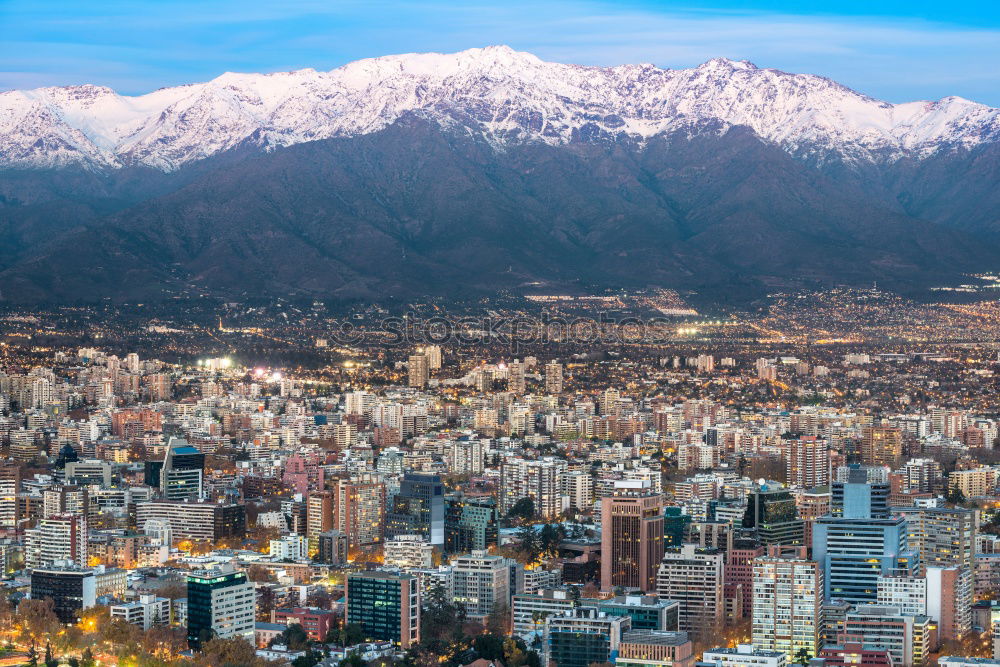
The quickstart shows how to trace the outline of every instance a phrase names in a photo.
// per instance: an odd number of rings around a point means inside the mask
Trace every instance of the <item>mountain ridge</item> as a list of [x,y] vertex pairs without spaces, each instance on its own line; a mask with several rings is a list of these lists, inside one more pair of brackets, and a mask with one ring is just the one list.
[[496,146],[529,142],[563,144],[575,141],[616,140],[646,141],[659,134],[712,122],[722,123],[720,131],[742,125],[799,157],[877,162],[953,148],[969,148],[1000,140],[1000,110],[959,98],[892,104],[861,94],[829,79],[809,74],[793,74],[718,57],[690,69],[662,69],[646,63],[599,67],[551,63],[501,45],[448,54],[404,54],[355,61],[327,72],[308,69],[268,74],[225,73],[208,82],[171,87],[132,97],[95,85],[0,92],[0,168],[59,168],[73,165],[102,170],[141,165],[166,172],[245,145],[265,150],[323,139],[364,135],[386,128],[406,113],[422,113],[436,122],[479,134]]

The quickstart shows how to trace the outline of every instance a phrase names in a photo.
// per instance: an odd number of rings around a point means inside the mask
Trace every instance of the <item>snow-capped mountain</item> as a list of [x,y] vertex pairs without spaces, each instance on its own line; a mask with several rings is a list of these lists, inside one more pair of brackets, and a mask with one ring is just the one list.
[[788,73],[718,58],[691,69],[662,69],[646,64],[599,68],[545,62],[532,55],[497,46],[448,54],[407,54],[356,61],[329,72],[306,70],[272,74],[224,74],[209,82],[163,89],[137,97],[122,96],[107,88],[88,85],[0,93],[0,167],[39,168],[78,165],[100,169],[142,165],[168,171],[244,144],[270,148],[335,137],[356,136],[379,131],[411,111],[443,124],[480,135],[496,145],[533,142],[556,144],[596,138],[625,138],[640,141],[665,132],[699,127],[709,122],[723,130],[740,124],[795,155],[835,155],[854,160],[881,160],[906,155],[927,155],[945,147],[972,147],[1000,139],[1000,110],[955,97],[933,102],[892,104],[873,99],[819,76]]

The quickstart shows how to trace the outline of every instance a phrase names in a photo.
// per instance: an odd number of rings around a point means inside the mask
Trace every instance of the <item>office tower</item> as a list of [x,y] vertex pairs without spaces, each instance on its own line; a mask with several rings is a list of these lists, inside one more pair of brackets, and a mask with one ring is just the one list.
[[329,491],[313,491],[306,498],[306,535],[314,545],[320,534],[333,529],[334,505],[334,494]]
[[853,505],[849,510],[855,516],[870,516],[874,518],[886,518],[890,516],[889,497],[891,493],[891,486],[887,478],[882,479],[884,469],[859,466],[855,464],[838,470],[838,479],[832,483],[831,494],[831,515],[836,516],[845,516],[845,494]]
[[657,572],[664,553],[663,495],[649,491],[648,485],[641,482],[617,482],[614,495],[602,498],[601,519],[602,531],[601,588],[606,591],[617,587],[636,588],[646,592],[655,591]]
[[897,607],[861,604],[854,610],[847,613],[845,623],[845,635],[860,637],[863,644],[880,647],[889,651],[894,666],[903,667],[921,667],[927,663],[930,653],[936,645],[936,631],[934,622],[927,616],[923,615],[914,616],[902,614]]
[[672,547],[680,547],[683,543],[686,537],[688,528],[692,521],[692,516],[683,513],[683,508],[675,506],[669,506],[664,508],[664,544],[665,548]]
[[660,598],[680,602],[679,630],[695,633],[711,632],[721,627],[725,612],[723,594],[725,553],[716,549],[700,548],[692,544],[686,544],[678,548],[666,548],[657,576],[657,593]]
[[452,568],[454,579],[454,602],[464,606],[469,618],[477,620],[485,619],[496,609],[509,607],[511,593],[510,568],[505,558],[490,554],[485,551],[474,551],[452,561]]
[[787,554],[774,547],[769,555],[755,559],[753,566],[753,594],[752,629],[753,645],[759,649],[783,652],[790,656],[796,656],[801,649],[811,656],[815,656],[822,645],[821,610],[823,599],[823,572],[819,563],[806,559],[806,547],[798,547]]
[[25,565],[30,568],[48,566],[58,561],[71,562],[78,566],[85,566],[87,562],[88,532],[85,516],[66,514],[55,514],[40,519],[35,527],[25,531]]
[[548,617],[545,621],[545,655],[544,664],[554,663],[560,667],[588,667],[593,664],[609,663],[614,660],[623,634],[631,629],[629,616],[610,617],[599,614],[595,608],[577,608],[570,610],[559,616]]
[[892,512],[902,516],[906,521],[908,545],[919,553],[921,563],[925,566],[959,564],[971,569],[975,566],[977,527],[976,511],[958,507],[954,508],[936,507],[893,507]]
[[753,593],[753,582],[754,560],[766,554],[766,548],[754,538],[736,537],[733,541],[732,547],[726,553],[725,575],[724,580],[727,591],[726,596],[738,597],[742,601],[741,616],[745,618],[751,618],[754,598]]
[[53,611],[63,624],[77,624],[80,619],[80,612],[96,605],[97,589],[94,569],[65,564],[42,567],[36,567],[31,571],[30,588],[31,598],[38,600],[53,599]]
[[[908,547],[906,521],[900,516],[879,517],[873,514],[873,507],[877,507],[872,498],[877,489],[866,483],[850,482],[843,485],[842,515],[828,516],[816,520],[813,526],[813,557],[824,566],[825,599],[841,599],[855,603],[875,602],[877,598],[877,583],[879,576],[890,574],[913,574],[917,572],[919,555]],[[858,479],[863,478],[864,470],[853,470],[852,474]]]
[[420,535],[436,546],[443,546],[445,541],[445,527],[444,488],[439,475],[411,472],[405,472],[398,492],[394,497],[392,510],[387,512],[385,532],[386,538],[401,535]]
[[165,499],[174,501],[189,500],[199,500],[204,496],[203,485],[205,455],[187,443],[186,439],[171,437],[168,443],[163,461],[147,461],[145,465],[145,483],[159,489]]
[[521,498],[529,497],[533,500],[535,514],[549,519],[554,518],[564,511],[564,500],[561,490],[561,479],[567,468],[566,462],[551,457],[539,460],[508,459],[501,462],[501,484],[500,488],[501,512],[506,515]]
[[599,612],[611,616],[628,615],[631,619],[631,629],[636,630],[677,631],[679,623],[680,605],[677,601],[661,599],[654,595],[624,595],[606,599],[587,600],[584,606],[596,606]]
[[194,571],[187,576],[187,636],[189,647],[198,651],[204,642],[212,638],[227,639],[237,638],[254,643],[256,596],[254,584],[248,580],[245,572],[232,570],[230,566],[217,569]]
[[488,496],[466,496],[462,494],[453,494],[446,497],[445,530],[445,552],[449,554],[459,554],[485,550],[497,544],[499,517],[495,498]]
[[863,429],[861,447],[861,460],[864,465],[879,466],[883,465],[893,467],[902,456],[902,432],[900,428],[890,427],[871,426]]
[[411,575],[398,575],[385,572],[362,572],[349,574],[346,581],[345,594],[346,623],[360,625],[367,639],[394,642],[404,649],[420,641],[420,596],[417,578]]
[[801,545],[804,540],[803,532],[804,526],[803,521],[799,519],[795,499],[788,490],[776,489],[772,490],[764,486],[749,496],[747,507],[742,524],[743,528],[754,530],[762,545]]
[[624,633],[621,639],[617,658],[615,660],[615,667],[649,667],[653,665],[669,665],[673,667],[693,667],[696,661],[692,644],[686,632],[677,632],[642,630],[633,629]]
[[319,534],[317,537],[318,545],[317,557],[321,563],[327,563],[337,565],[343,565],[347,563],[348,555],[348,540],[345,534],[336,530],[330,530]]
[[522,362],[515,360],[508,367],[508,390],[518,396],[522,395],[526,393],[525,366]]
[[429,379],[429,361],[427,356],[423,354],[414,354],[409,356],[408,361],[408,386],[414,388],[423,389],[427,387]]
[[814,436],[803,436],[786,440],[787,452],[786,468],[787,474],[787,481],[790,486],[806,489],[810,489],[830,483],[831,476],[829,448],[825,440],[819,439]]
[[563,389],[563,365],[554,361],[546,364],[544,368],[545,372],[545,393],[552,395],[556,395],[562,393]]
[[385,485],[372,476],[364,476],[357,479],[342,479],[337,481],[335,486],[334,529],[347,535],[350,548],[368,547],[382,542],[385,511]]
[[[136,503],[137,526],[146,526],[150,520],[164,520],[169,526],[173,540],[194,540],[214,542],[223,538],[244,536],[246,532],[246,513],[244,505],[234,504],[222,504],[203,502],[181,502],[165,500],[156,500]],[[301,530],[295,527],[295,533]]]
[[433,556],[434,548],[422,535],[398,535],[386,539],[384,546],[384,565],[402,569],[433,568]]

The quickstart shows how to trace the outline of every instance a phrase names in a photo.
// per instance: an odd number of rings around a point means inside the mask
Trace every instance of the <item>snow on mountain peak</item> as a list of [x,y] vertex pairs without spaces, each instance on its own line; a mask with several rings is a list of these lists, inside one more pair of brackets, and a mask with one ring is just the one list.
[[762,69],[749,62],[716,57],[692,69],[662,69],[646,64],[603,68],[545,62],[531,54],[496,45],[449,54],[429,53],[394,55],[359,60],[325,73],[311,69],[265,74],[227,72],[208,82],[161,89],[139,97],[122,96],[105,87],[86,85],[0,93],[0,166],[24,168],[55,167],[80,164],[93,168],[114,168],[139,164],[165,170],[251,143],[266,149],[321,139],[377,132],[412,111],[446,124],[463,126],[496,144],[537,141],[558,144],[590,137],[645,139],[670,130],[705,123],[725,127],[743,125],[794,154],[833,154],[849,159],[872,160],[909,153],[921,155],[949,146],[970,146],[1000,140],[1000,111],[957,97],[895,105],[867,97],[823,77]]

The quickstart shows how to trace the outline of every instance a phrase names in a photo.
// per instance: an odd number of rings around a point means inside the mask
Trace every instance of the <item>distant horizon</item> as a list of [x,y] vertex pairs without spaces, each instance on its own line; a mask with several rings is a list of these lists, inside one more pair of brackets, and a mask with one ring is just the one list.
[[360,59],[408,53],[449,53],[501,43],[551,62],[604,66],[649,62],[661,68],[686,69],[716,57],[750,61],[762,67],[826,77],[871,97],[894,103],[937,100],[953,95],[998,108],[1000,102],[1000,7],[976,1],[955,7],[940,3],[888,1],[875,7],[853,0],[818,9],[783,0],[760,0],[751,7],[735,0],[707,0],[696,5],[670,1],[555,0],[539,3],[516,0],[500,5],[479,0],[457,4],[430,0],[333,3],[315,0],[253,2],[174,0],[152,3],[133,3],[122,0],[83,4],[58,0],[42,8],[26,0],[10,0],[0,5],[4,37],[0,42],[0,91],[89,84],[107,87],[130,97],[169,87],[212,80],[225,72],[270,73],[307,69],[328,71]]

